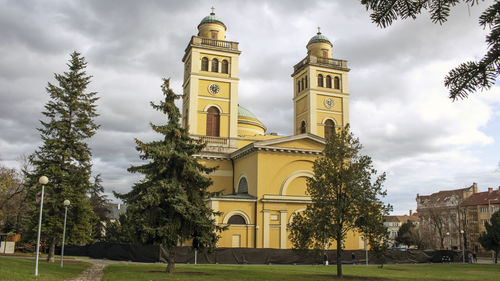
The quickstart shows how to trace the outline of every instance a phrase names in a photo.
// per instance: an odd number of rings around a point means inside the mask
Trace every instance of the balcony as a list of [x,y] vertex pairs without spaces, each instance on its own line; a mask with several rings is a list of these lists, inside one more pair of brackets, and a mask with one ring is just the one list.
[[210,136],[196,135],[192,135],[190,136],[194,139],[199,139],[206,144],[205,151],[222,152],[231,152],[235,150],[236,150],[236,141],[230,138],[218,137]]
[[321,66],[330,68],[339,69],[347,71],[349,71],[346,60],[332,59],[334,58],[318,57],[310,55],[306,57],[297,64],[294,67],[294,73],[298,72],[299,71],[308,64]]
[[191,40],[188,46],[199,46],[212,48],[217,49],[221,49],[227,51],[239,52],[238,47],[238,42],[227,41],[223,40],[218,40],[202,37],[196,36],[192,36]]

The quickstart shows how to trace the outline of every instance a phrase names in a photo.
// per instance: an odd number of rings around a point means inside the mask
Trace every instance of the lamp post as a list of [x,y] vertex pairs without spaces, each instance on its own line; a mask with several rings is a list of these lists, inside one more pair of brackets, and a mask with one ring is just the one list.
[[46,176],[42,176],[39,178],[39,182],[42,186],[41,196],[40,207],[39,220],[37,237],[36,256],[35,267],[35,271],[34,275],[38,277],[38,265],[39,257],[40,239],[41,231],[42,213],[43,207],[44,191],[44,187],[49,181],[47,177]]
[[[463,263],[465,263],[465,239],[462,240],[464,240],[463,243],[462,247],[463,257]],[[464,232],[465,234],[464,230],[460,230],[461,235],[465,238]]]
[[63,232],[62,242],[61,255],[61,259],[60,263],[61,269],[63,266],[63,262],[65,239],[65,232],[66,226],[67,214],[68,206],[70,205],[70,201],[68,200],[64,200],[63,205],[64,203],[65,211],[64,221]]
[[365,258],[366,266],[370,265],[369,264],[369,259],[367,246],[366,241],[366,237],[361,237],[362,241],[363,239],[364,244],[365,254]]

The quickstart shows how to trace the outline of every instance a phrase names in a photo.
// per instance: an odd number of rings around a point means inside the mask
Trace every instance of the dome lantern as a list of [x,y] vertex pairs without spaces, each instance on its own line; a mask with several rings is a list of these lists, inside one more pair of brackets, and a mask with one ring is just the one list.
[[199,30],[198,36],[218,40],[225,40],[225,32],[227,28],[223,22],[215,15],[214,10],[215,8],[212,7],[212,12],[207,16],[202,19],[198,26],[198,32]]
[[327,37],[323,35],[320,31],[320,27],[318,27],[318,31],[317,34],[310,39],[306,47],[308,51],[308,54],[313,55],[319,57],[323,57],[332,58],[332,49],[333,45]]

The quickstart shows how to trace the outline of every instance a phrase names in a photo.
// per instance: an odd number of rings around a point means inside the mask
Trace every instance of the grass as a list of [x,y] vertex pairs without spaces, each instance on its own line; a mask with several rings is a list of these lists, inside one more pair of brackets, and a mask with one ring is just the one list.
[[[169,275],[165,273],[165,265],[114,264],[104,268],[105,275],[103,280],[132,280],[136,281],[145,280],[184,280],[203,281],[222,280],[226,281],[233,280],[270,280],[285,280],[290,281],[315,280],[336,280],[336,266],[326,266],[258,265],[177,265],[175,274]],[[343,266],[344,280],[466,280],[500,280],[500,266],[496,265],[474,264],[421,264],[417,265],[387,265],[381,269],[376,266]]]
[[49,263],[44,260],[39,260],[38,277],[34,276],[35,263],[35,259],[0,257],[0,281],[13,281],[36,280],[56,281],[59,280],[67,280],[78,275],[90,265],[89,263],[70,261],[65,261],[63,268],[60,268],[59,262],[53,263]]

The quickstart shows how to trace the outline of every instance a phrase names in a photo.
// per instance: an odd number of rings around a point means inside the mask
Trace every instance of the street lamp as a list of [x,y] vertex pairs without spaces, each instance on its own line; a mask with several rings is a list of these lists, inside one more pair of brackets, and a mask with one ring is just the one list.
[[448,232],[446,232],[446,236],[448,241],[449,247],[447,250],[450,248],[451,248],[451,240],[449,236],[451,234]]
[[41,231],[42,213],[43,207],[44,191],[44,187],[49,181],[47,177],[46,176],[42,176],[39,178],[39,182],[42,186],[41,197],[40,206],[39,221],[38,228],[37,241],[36,252],[35,271],[35,276],[38,276],[38,265],[39,257],[40,239]]
[[[463,249],[462,248],[463,252],[463,263],[465,263],[465,239],[463,239],[463,243],[462,247]],[[465,238],[464,232],[465,234],[464,230],[460,230],[461,235]]]
[[63,205],[64,203],[65,211],[64,221],[63,232],[62,242],[61,255],[61,259],[60,263],[61,269],[63,266],[63,260],[64,252],[64,248],[65,242],[64,244],[65,238],[65,232],[66,226],[67,214],[68,206],[70,205],[70,201],[68,200],[64,200]]
[[365,253],[365,259],[367,267],[369,265],[368,254],[367,241],[366,242],[367,238],[362,236],[361,239],[362,239],[364,243]]

